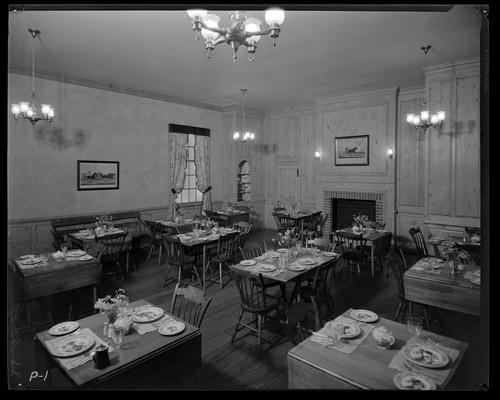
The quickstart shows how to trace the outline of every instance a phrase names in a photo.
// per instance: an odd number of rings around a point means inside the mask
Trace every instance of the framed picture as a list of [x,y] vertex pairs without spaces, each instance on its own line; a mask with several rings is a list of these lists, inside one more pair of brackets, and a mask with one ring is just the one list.
[[361,135],[357,136],[353,136],[335,137],[335,166],[364,166],[369,165],[369,135]]
[[102,190],[119,189],[119,162],[115,161],[102,161],[78,160],[77,165],[77,190]]

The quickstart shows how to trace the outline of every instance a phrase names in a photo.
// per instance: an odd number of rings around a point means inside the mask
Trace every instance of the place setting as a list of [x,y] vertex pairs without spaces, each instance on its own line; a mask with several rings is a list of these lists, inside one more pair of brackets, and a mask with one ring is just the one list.
[[20,266],[25,268],[37,266],[37,265],[42,263],[45,261],[39,256],[38,256],[30,254],[28,255],[24,255],[18,258],[16,261]]

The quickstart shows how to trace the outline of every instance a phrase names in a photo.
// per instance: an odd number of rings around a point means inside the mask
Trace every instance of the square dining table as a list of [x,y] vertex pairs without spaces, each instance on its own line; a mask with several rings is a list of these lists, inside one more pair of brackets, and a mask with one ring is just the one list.
[[[172,336],[163,336],[156,330],[141,334],[133,329],[129,334],[124,336],[120,349],[109,352],[110,365],[103,369],[97,369],[92,360],[71,369],[66,369],[61,363],[61,359],[52,355],[46,342],[55,338],[46,330],[35,335],[35,345],[37,366],[37,370],[49,370],[53,367],[59,368],[69,380],[73,388],[86,388],[125,389],[150,389],[161,385],[161,379],[169,378],[152,377],[155,372],[161,373],[168,363],[180,368],[182,367],[195,368],[201,364],[201,333],[200,329],[172,315],[174,319],[184,322],[186,328],[181,332]],[[79,320],[79,331],[88,328],[99,338],[113,346],[113,342],[103,336],[103,325],[106,318],[100,314],[95,314]],[[130,303],[129,308],[135,308],[150,305],[146,300],[143,299]],[[158,382],[152,382],[153,386],[145,386],[147,381],[151,385],[151,379],[158,379]],[[164,313],[171,316],[168,312]]]
[[[399,371],[389,367],[392,360],[411,337],[406,325],[384,318],[380,318],[371,324],[375,327],[384,326],[392,332],[396,340],[394,345],[388,349],[382,349],[377,347],[371,334],[365,338],[352,353],[347,354],[315,342],[309,337],[290,350],[287,355],[288,377],[288,388],[293,389],[337,389],[344,390],[357,389],[398,390],[393,381],[395,376]],[[458,357],[445,369],[448,369],[446,377],[439,389],[446,388],[458,368],[468,348],[468,344],[454,339],[426,331],[422,331],[419,337],[423,340],[431,339],[435,342],[450,349],[458,351]],[[341,316],[350,319],[350,314],[353,309],[348,309]]]
[[26,305],[28,326],[31,332],[32,327],[31,314],[31,305],[34,300],[47,296],[79,288],[90,286],[93,288],[93,300],[95,303],[97,286],[101,279],[101,270],[102,268],[100,260],[93,258],[86,260],[80,260],[72,258],[55,259],[52,255],[48,255],[45,263],[26,268],[26,266],[20,264],[18,260],[10,259],[9,264],[14,275],[15,281],[20,287]]
[[436,269],[432,268],[422,268],[424,260],[419,260],[405,272],[403,278],[405,293],[405,298],[410,301],[449,310],[456,311],[476,316],[480,316],[481,308],[481,291],[480,284],[474,283],[466,277],[476,272],[480,272],[480,267],[474,264],[464,264],[464,269],[460,272],[451,273],[451,269],[448,260],[438,264],[442,267]]

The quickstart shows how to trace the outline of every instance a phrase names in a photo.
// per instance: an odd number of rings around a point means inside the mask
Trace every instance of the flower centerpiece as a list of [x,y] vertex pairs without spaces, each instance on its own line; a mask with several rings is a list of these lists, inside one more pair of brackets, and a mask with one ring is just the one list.
[[447,239],[440,244],[443,246],[443,252],[445,257],[449,260],[456,260],[456,259],[460,252],[460,250],[457,246],[455,242],[455,241]]
[[278,237],[277,238],[273,238],[272,241],[278,245],[279,247],[288,248],[289,248],[295,245],[300,239],[300,233],[298,229],[296,228],[292,228],[294,229],[288,229],[283,233],[278,233]]
[[353,231],[356,232],[362,232],[365,230],[369,223],[369,218],[368,216],[364,214],[358,213],[357,215],[353,215]]
[[96,227],[95,230],[96,234],[101,234],[106,232],[112,230],[113,226],[112,216],[110,215],[104,215],[102,216],[96,216],[96,224],[95,222]]
[[196,229],[203,231],[207,231],[208,232],[210,231],[215,227],[219,225],[214,221],[209,218],[205,218],[207,219],[200,219],[195,222],[195,225]]
[[120,311],[120,309],[124,304],[128,304],[128,298],[125,294],[125,290],[120,288],[116,291],[114,296],[108,295],[103,298],[99,298],[95,303],[94,308],[106,316],[107,323],[114,323],[116,320]]
[[174,220],[175,223],[179,223],[182,221],[184,213],[184,211],[177,202],[175,205]]

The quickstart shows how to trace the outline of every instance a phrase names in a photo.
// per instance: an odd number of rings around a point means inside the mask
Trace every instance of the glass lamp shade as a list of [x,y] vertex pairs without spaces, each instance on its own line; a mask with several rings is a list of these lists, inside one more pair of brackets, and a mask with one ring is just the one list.
[[[203,19],[203,23],[204,21],[205,25],[211,28],[218,28],[219,26],[220,17],[214,14],[207,14]],[[202,28],[201,30],[201,34],[205,40],[207,40],[214,41],[219,35],[218,33],[207,30]]]
[[414,114],[407,114],[407,115],[406,119],[407,123],[412,123],[414,118]]
[[50,105],[42,104],[41,107],[41,111],[44,116],[48,116],[49,113],[51,109]]
[[[252,18],[248,18],[245,22],[245,32],[249,33],[260,32],[260,26],[261,22],[259,19],[251,17]],[[256,43],[260,40],[261,36],[262,35],[256,35],[248,38],[248,42]]]
[[275,24],[280,25],[283,23],[284,19],[284,12],[282,9],[278,8],[270,8],[265,11],[265,19],[267,24],[269,25],[273,25]]
[[206,14],[207,16],[207,10],[201,9],[189,9],[191,10],[187,10],[188,15],[193,19],[198,18],[203,18]]
[[421,120],[426,121],[429,119],[429,111],[422,111],[420,116]]
[[441,121],[443,121],[445,118],[445,112],[443,111],[439,111],[437,114],[438,119]]
[[30,108],[26,111],[26,114],[28,117],[32,117],[34,114],[33,110]]
[[431,117],[431,121],[429,121],[433,124],[437,124],[439,121],[439,119],[437,115],[432,115]]
[[250,136],[250,140],[254,140],[255,138],[255,137],[254,133],[251,133]]
[[233,139],[235,140],[239,140],[240,139],[240,135],[239,132],[235,132],[233,135]]
[[53,118],[55,114],[54,110],[51,108],[50,108],[47,115],[49,118]]
[[421,120],[420,121],[420,117],[418,116],[414,116],[412,123],[415,125],[419,125]]
[[20,106],[20,110],[21,112],[25,113],[27,112],[29,108],[29,104],[26,102],[22,102],[18,105]]
[[19,104],[13,104],[11,110],[14,115],[18,116],[21,112],[21,110]]

